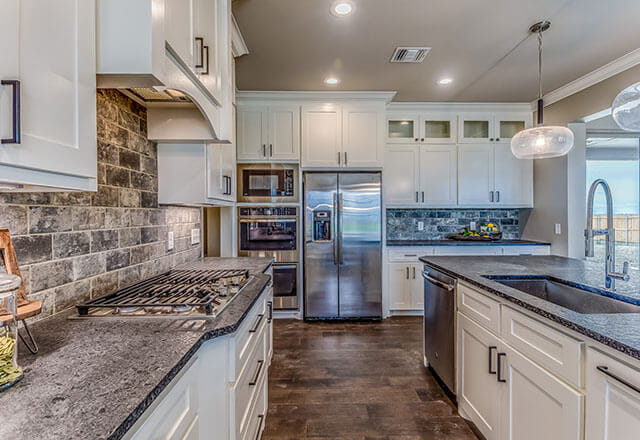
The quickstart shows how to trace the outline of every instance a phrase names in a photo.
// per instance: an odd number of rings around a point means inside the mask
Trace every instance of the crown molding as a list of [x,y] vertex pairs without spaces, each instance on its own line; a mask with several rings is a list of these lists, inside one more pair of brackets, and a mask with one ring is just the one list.
[[[550,105],[588,88],[596,84],[614,76],[640,64],[640,48],[639,48],[571,82],[555,90],[548,93],[543,96],[544,104],[546,106]],[[535,106],[535,101],[530,105]]]
[[527,102],[500,103],[494,102],[394,102],[387,105],[387,111],[408,112],[429,111],[450,112],[479,112],[483,111],[522,112],[530,113],[532,110],[531,104]]
[[255,100],[284,101],[310,101],[361,100],[381,100],[388,104],[394,97],[397,92],[379,91],[238,91],[237,96],[238,101]]
[[249,51],[235,18],[232,13],[231,18],[231,22],[232,26],[231,33],[231,44],[232,54],[234,58],[240,57],[249,53]]

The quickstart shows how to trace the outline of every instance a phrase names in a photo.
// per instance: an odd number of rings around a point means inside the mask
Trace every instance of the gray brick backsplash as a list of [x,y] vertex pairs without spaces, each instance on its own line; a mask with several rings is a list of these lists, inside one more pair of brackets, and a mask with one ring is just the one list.
[[[515,209],[489,210],[467,209],[450,209],[446,210],[428,209],[387,209],[386,214],[386,230],[387,240],[434,240],[445,239],[449,235],[461,231],[474,220],[478,225],[482,222],[491,222],[499,225],[505,239],[520,239],[519,210]],[[424,222],[424,230],[418,231],[418,222]]]
[[[190,245],[190,230],[200,226],[200,208],[168,206],[158,206],[157,157],[156,145],[146,139],[146,110],[116,90],[102,89],[97,92],[97,122],[98,192],[0,193],[0,228],[8,228],[12,234],[21,271],[29,298],[44,301],[43,314],[29,320],[39,319],[64,310],[88,299],[109,293],[118,288],[168,270],[178,264],[199,259],[202,248]],[[175,231],[176,249],[167,251],[166,235],[168,230]]]

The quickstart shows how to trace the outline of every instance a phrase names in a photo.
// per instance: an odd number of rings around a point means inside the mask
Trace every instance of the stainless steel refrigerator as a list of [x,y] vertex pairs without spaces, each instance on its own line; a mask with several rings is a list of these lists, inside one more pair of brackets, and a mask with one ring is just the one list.
[[306,172],[303,179],[304,191],[304,285],[305,299],[304,304],[305,318],[343,318],[347,319],[362,318],[380,319],[382,314],[381,303],[382,294],[381,283],[382,272],[381,223],[382,216],[381,199],[381,174],[377,172]]

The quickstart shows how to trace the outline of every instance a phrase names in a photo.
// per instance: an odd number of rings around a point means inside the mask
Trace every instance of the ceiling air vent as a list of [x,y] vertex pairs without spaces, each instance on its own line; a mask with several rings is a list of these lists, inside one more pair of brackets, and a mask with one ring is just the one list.
[[391,58],[390,62],[395,63],[419,63],[423,62],[426,56],[432,48],[428,47],[397,47],[394,52]]

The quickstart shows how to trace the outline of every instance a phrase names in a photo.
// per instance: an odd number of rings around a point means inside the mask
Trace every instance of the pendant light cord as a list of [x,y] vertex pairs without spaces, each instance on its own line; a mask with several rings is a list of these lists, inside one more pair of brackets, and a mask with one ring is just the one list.
[[542,29],[538,33],[538,63],[539,85],[539,99],[542,99],[543,95],[542,75],[543,51],[543,42]]

